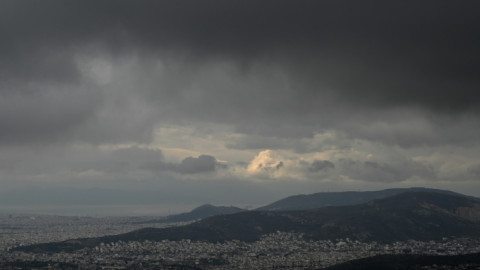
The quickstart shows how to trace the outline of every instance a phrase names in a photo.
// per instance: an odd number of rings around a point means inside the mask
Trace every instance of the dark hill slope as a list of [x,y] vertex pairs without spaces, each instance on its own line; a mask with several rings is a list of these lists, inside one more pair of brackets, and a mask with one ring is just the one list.
[[433,192],[450,195],[456,195],[468,197],[464,195],[450,191],[434,189],[422,188],[417,187],[415,188],[402,188],[388,189],[376,191],[367,191],[357,192],[353,191],[343,192],[323,192],[306,195],[297,195],[288,197],[257,209],[255,210],[264,211],[282,211],[303,210],[307,210],[330,206],[340,206],[361,204],[376,199],[384,198],[406,192],[414,191],[421,192]]
[[378,199],[361,205],[334,207],[329,207],[306,211],[275,212],[269,211],[259,211],[245,212],[229,215],[214,216],[185,226],[162,229],[144,229],[124,234],[90,239],[83,239],[71,240],[58,243],[42,244],[19,248],[26,251],[49,251],[72,250],[87,246],[94,246],[101,242],[130,241],[138,241],[149,240],[158,241],[166,239],[171,240],[190,239],[196,241],[221,242],[230,240],[255,241],[263,235],[281,231],[303,233],[305,238],[314,240],[325,239],[349,238],[364,241],[370,241],[389,242],[408,239],[425,240],[439,239],[445,236],[468,237],[480,237],[480,204],[476,201],[465,197],[426,192],[408,192],[383,199]]
[[141,222],[144,223],[163,223],[186,222],[194,221],[202,219],[213,216],[219,215],[232,214],[247,211],[247,210],[231,206],[230,207],[222,206],[214,206],[209,204],[205,204],[196,208],[189,212],[175,215],[170,215],[164,218]]

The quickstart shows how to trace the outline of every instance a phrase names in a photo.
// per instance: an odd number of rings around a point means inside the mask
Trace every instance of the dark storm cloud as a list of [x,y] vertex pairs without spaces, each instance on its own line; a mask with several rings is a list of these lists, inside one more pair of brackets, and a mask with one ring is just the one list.
[[0,144],[11,144],[29,141],[37,142],[52,141],[62,142],[73,138],[76,125],[86,122],[88,118],[94,115],[99,105],[98,95],[94,92],[89,90],[75,91],[66,90],[72,86],[60,85],[55,87],[39,86],[35,89],[15,88],[15,90],[28,92],[23,94],[18,92],[4,93],[0,93],[0,130]]
[[[464,110],[478,105],[480,98],[477,93],[480,56],[477,51],[480,44],[480,20],[477,15],[480,3],[473,1],[457,1],[454,5],[448,1],[404,1],[398,2],[356,1],[213,1],[82,1],[76,2],[54,1],[2,1],[0,9],[2,40],[2,70],[12,78],[16,76],[59,79],[75,77],[75,69],[68,56],[68,51],[92,43],[99,43],[112,53],[138,49],[149,54],[161,50],[189,57],[195,61],[217,57],[232,59],[242,65],[266,57],[291,66],[296,76],[306,76],[308,81],[334,90],[335,94],[352,102],[386,106],[403,105],[416,105],[439,110]],[[318,98],[316,92],[298,90],[298,98]],[[59,57],[67,51],[67,57]]]
[[394,183],[395,182],[401,182],[407,180],[411,177],[420,177],[424,179],[431,179],[435,178],[432,168],[411,160],[404,160],[400,162],[391,163],[375,161],[364,161],[349,159],[339,159],[339,169],[341,170],[341,174],[345,175],[351,178],[365,181]]
[[327,160],[315,160],[309,165],[308,170],[311,172],[317,172],[330,168],[335,168],[335,165],[331,162]]
[[[5,142],[38,140],[42,141],[75,140],[97,143],[150,142],[152,129],[160,119],[168,123],[211,122],[233,125],[237,132],[267,138],[273,136],[280,139],[271,142],[254,140],[230,144],[233,149],[292,148],[301,153],[314,150],[290,145],[281,139],[303,138],[328,129],[342,130],[347,137],[360,138],[408,147],[418,145],[473,141],[480,132],[475,123],[478,118],[480,79],[479,75],[480,20],[476,12],[480,7],[477,1],[412,1],[387,2],[369,1],[189,1],[83,1],[69,2],[53,1],[0,1],[0,73],[0,91],[3,101],[13,104],[11,109],[3,109],[1,140]],[[95,52],[115,61],[135,54],[141,59],[132,72],[116,78],[120,91],[108,91],[88,84],[78,62],[78,55],[92,53],[91,58],[97,58]],[[406,117],[386,114],[392,108],[413,108],[423,115],[427,128],[417,129],[414,123],[405,122]],[[163,76],[146,68],[156,60],[164,61],[166,66]],[[457,123],[460,132],[445,131],[443,126]],[[57,102],[51,88],[69,97]],[[44,96],[43,103],[34,104],[32,93]],[[216,62],[227,63],[227,68],[214,66]],[[473,114],[472,120],[464,120],[464,114]],[[19,96],[18,101],[10,98],[11,93]]]
[[214,156],[206,155],[201,155],[197,157],[188,157],[184,159],[179,163],[173,163],[165,161],[161,150],[155,150],[136,147],[131,147],[112,151],[112,158],[114,167],[123,170],[128,170],[132,169],[137,170],[144,170],[161,172],[162,171],[169,171],[184,174],[188,174],[207,173],[216,171],[219,168],[226,168],[226,165],[219,163]]
[[177,171],[181,173],[186,173],[191,174],[189,173],[210,172],[215,171],[215,166],[217,162],[216,159],[212,156],[204,155],[202,155],[197,158],[193,157],[188,157],[183,160],[182,161],[177,168]]
[[125,148],[113,151],[111,159],[113,163],[108,163],[113,167],[113,171],[145,170],[150,171],[171,171],[182,174],[192,174],[214,172],[218,168],[225,168],[226,165],[220,164],[215,157],[208,155],[201,155],[197,157],[188,157],[184,159],[179,163],[173,163],[165,161],[161,150],[157,150],[135,147]]

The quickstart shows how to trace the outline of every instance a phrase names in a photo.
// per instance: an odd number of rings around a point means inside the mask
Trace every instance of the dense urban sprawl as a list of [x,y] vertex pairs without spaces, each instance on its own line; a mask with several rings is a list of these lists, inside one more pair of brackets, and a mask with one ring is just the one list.
[[184,269],[192,268],[205,269],[275,269],[288,267],[294,269],[316,269],[355,259],[373,256],[379,254],[424,254],[453,255],[480,252],[480,239],[451,238],[446,237],[439,241],[420,242],[416,241],[397,242],[392,244],[383,244],[375,242],[361,242],[348,239],[313,241],[305,239],[301,234],[284,232],[279,232],[267,235],[258,241],[251,243],[232,241],[221,243],[194,242],[187,239],[179,241],[138,241],[102,243],[92,248],[87,248],[71,253],[25,253],[11,250],[14,246],[84,237],[91,237],[121,233],[148,226],[166,226],[162,224],[143,224],[138,222],[147,218],[128,217],[104,218],[47,216],[2,216],[0,236],[3,251],[0,256],[0,266],[31,264],[38,263],[38,269],[70,268],[75,269]]

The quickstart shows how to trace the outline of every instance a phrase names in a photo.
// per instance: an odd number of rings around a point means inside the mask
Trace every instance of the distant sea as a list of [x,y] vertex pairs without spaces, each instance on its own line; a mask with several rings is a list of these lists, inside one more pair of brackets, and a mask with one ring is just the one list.
[[5,214],[27,214],[50,215],[75,216],[90,216],[94,217],[117,216],[164,216],[172,214],[176,214],[189,211],[200,205],[196,204],[150,204],[148,205],[7,205],[0,206],[0,213]]

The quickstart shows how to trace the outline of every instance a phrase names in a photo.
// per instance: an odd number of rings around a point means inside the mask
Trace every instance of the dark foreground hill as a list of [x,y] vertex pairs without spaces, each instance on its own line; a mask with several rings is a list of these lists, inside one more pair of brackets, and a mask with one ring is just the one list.
[[325,268],[323,270],[362,270],[366,269],[373,270],[389,270],[424,269],[480,269],[480,253],[471,254],[450,256],[418,255],[379,255],[372,257],[349,261],[344,263]]
[[263,235],[279,231],[304,233],[304,238],[314,240],[327,239],[350,238],[354,240],[367,241],[389,242],[413,239],[422,241],[439,239],[446,236],[461,237],[480,237],[480,203],[475,200],[461,196],[427,192],[408,192],[386,198],[374,200],[364,204],[351,206],[331,207],[305,211],[276,212],[268,211],[253,211],[227,215],[215,216],[184,226],[161,229],[147,228],[120,235],[86,239],[78,239],[55,243],[41,244],[18,248],[21,250],[35,252],[46,252],[70,251],[86,247],[93,247],[102,242],[129,241],[140,241],[149,240],[153,241],[190,239],[194,241],[222,242],[230,240],[239,240],[248,242],[257,240]]
[[185,222],[194,221],[202,219],[213,216],[219,215],[232,214],[247,211],[246,209],[242,209],[237,207],[229,206],[231,207],[221,206],[214,206],[209,204],[205,204],[196,208],[189,212],[175,215],[170,215],[162,219],[158,219],[149,221],[141,222],[144,223],[164,223]]
[[297,195],[288,197],[277,201],[265,206],[255,209],[261,211],[283,211],[306,210],[314,209],[329,206],[341,206],[361,204],[376,199],[384,198],[406,192],[414,191],[421,192],[433,192],[450,195],[466,196],[465,195],[446,190],[432,189],[426,188],[414,187],[412,188],[398,188],[375,191],[362,191],[332,192],[322,192],[306,195]]

